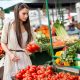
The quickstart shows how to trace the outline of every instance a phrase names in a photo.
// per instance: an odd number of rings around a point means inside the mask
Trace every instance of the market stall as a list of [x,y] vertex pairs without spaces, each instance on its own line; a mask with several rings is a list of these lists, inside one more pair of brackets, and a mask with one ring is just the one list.
[[[58,19],[53,22],[53,24],[50,24],[50,19],[48,7],[48,0],[44,0],[46,1],[46,9],[47,19],[48,25],[41,24],[35,29],[34,30],[34,37],[35,35],[34,41],[33,41],[26,46],[26,50],[30,51],[30,52],[34,54],[30,55],[33,65],[31,66],[27,66],[25,69],[19,70],[19,72],[15,74],[16,75],[11,77],[13,78],[17,78],[13,80],[58,80],[56,79],[64,80],[68,79],[69,80],[80,80],[80,56],[79,51],[80,47],[79,43],[80,45],[79,35],[77,33],[73,35],[69,35],[67,31],[66,31],[64,26],[62,22],[62,20]],[[1,46],[0,47],[0,54],[4,54],[4,52]],[[1,57],[2,59],[2,56]],[[68,73],[65,73],[66,72]]]

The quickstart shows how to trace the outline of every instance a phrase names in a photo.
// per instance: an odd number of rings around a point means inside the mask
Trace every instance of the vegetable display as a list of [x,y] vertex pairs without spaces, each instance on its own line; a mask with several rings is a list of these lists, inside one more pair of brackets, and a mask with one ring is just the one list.
[[35,42],[40,46],[42,50],[46,50],[49,49],[49,42],[50,42],[49,38],[47,38],[40,30],[38,33],[37,31]]
[[[79,40],[79,37],[76,35],[71,35],[73,36],[68,35],[67,31],[65,29],[62,24],[61,24],[59,20],[56,20],[56,23],[55,21],[53,26],[51,26],[52,42],[53,40],[52,46],[53,44],[53,48],[57,48],[67,46],[65,45],[70,45],[74,43]],[[49,30],[47,25],[41,25],[37,30],[36,28],[35,34],[37,43],[42,47],[42,50],[45,50],[50,47],[46,44],[49,43],[50,43],[50,37]]]
[[45,67],[43,66],[39,66],[31,65],[33,66],[28,66],[24,69],[20,70],[16,75],[16,79],[21,80],[80,80],[80,77],[76,75],[71,75],[70,73],[60,72],[58,73],[53,71],[52,67],[50,66]]
[[[80,41],[77,42],[72,45],[73,46],[67,47],[64,49],[63,48],[64,51],[61,55],[59,59],[58,57],[55,61],[57,65],[70,66],[77,66],[75,65],[80,66],[80,64],[77,64],[75,63],[79,61],[76,61],[77,55],[77,51],[79,51],[80,49]],[[60,54],[60,53],[59,52],[59,54]],[[57,54],[57,56],[58,56],[58,55]]]
[[[36,32],[40,31],[48,38],[50,38],[48,26],[46,25],[41,25],[40,28],[37,29]],[[53,27],[51,28],[52,34],[54,36],[56,31],[55,27]]]

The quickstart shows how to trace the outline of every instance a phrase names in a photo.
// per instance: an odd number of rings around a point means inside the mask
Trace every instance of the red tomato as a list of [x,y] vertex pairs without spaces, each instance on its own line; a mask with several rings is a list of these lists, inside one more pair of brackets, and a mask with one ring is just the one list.
[[23,80],[27,80],[27,76],[26,78],[21,79]]
[[40,48],[37,44],[32,44],[32,49],[33,47],[34,52],[38,51]]
[[21,76],[24,78],[28,77],[27,76],[27,73],[26,73]]
[[26,74],[31,74],[29,70],[26,70]]
[[48,70],[52,70],[52,66],[47,66],[46,70],[47,69]]
[[26,49],[31,52],[35,52],[39,50],[40,48],[38,45],[33,42],[31,42],[27,45]]
[[30,66],[28,66],[27,65],[26,70],[29,70],[30,68]]
[[47,72],[43,73],[47,76],[48,76]]
[[40,70],[40,66],[41,68],[40,64],[38,67],[37,65],[37,70]]
[[21,72],[19,73],[23,74],[27,71],[24,69],[23,69],[19,71]]
[[28,79],[26,80],[33,80],[33,78],[32,77],[28,77]]
[[37,73],[39,75],[43,73],[41,70],[38,70]]
[[44,67],[43,69],[40,70],[44,73],[46,70]]
[[46,69],[44,66],[40,65],[38,66],[37,66],[36,70],[38,70],[45,71]]
[[37,50],[37,49],[35,45],[36,44],[32,44],[32,46],[31,46],[34,52]]
[[37,73],[32,73],[32,76],[37,75]]
[[80,76],[79,75],[78,80],[80,80]]
[[33,68],[36,70],[37,66],[33,65],[30,67]]
[[53,71],[51,70],[46,71],[51,75],[53,74]]
[[45,80],[43,79],[38,79],[41,80]]
[[21,73],[17,73],[16,76],[17,79],[22,79],[22,74]]
[[36,43],[35,45],[37,50],[41,49],[40,48]]
[[37,77],[37,73],[32,73],[32,76],[35,80]]
[[41,74],[40,77],[43,78],[45,77],[45,74]]
[[38,79],[33,79],[36,80]]
[[33,49],[30,45],[25,48],[30,52],[33,52]]
[[30,68],[30,70],[28,70],[32,73],[35,72],[35,68]]

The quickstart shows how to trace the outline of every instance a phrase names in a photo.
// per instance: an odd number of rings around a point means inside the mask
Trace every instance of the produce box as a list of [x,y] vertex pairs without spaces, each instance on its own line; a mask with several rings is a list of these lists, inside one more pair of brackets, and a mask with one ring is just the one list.
[[33,65],[43,65],[47,62],[52,60],[52,58],[48,53],[47,51],[43,51],[41,52],[37,52],[31,55],[30,57]]
[[80,77],[80,66],[59,66],[53,63],[53,61],[49,61],[48,60],[47,65],[52,65],[54,69],[57,73],[62,72],[68,72],[75,75],[79,75]]
[[[62,72],[64,71],[58,72],[54,69],[56,67],[48,65],[46,66],[41,65],[37,66],[33,65],[32,66],[28,66],[24,69],[20,70],[15,76],[17,79],[22,80],[59,80],[57,79],[62,80],[79,80],[79,76],[76,74],[72,74],[68,72]],[[15,78],[15,80],[16,80],[16,79]]]
[[80,75],[80,67],[75,67],[77,66],[73,67],[64,67],[56,66],[58,72],[62,71],[66,72],[70,72],[72,74],[76,75]]

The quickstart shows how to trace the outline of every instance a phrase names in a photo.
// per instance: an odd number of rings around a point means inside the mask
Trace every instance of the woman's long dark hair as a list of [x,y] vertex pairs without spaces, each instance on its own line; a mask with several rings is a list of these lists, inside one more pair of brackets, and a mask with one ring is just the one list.
[[[23,3],[20,3],[16,5],[14,9],[15,23],[16,29],[15,27],[16,33],[16,35],[19,46],[22,47],[22,34],[20,25],[19,12],[21,10],[25,8],[28,9],[30,8],[25,4]],[[28,33],[28,38],[27,43],[29,43],[31,41],[32,37],[30,25],[29,19],[29,15],[27,19],[24,23],[23,21],[23,24],[25,29]]]

